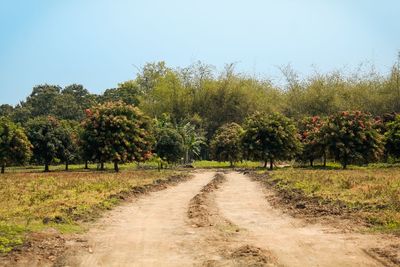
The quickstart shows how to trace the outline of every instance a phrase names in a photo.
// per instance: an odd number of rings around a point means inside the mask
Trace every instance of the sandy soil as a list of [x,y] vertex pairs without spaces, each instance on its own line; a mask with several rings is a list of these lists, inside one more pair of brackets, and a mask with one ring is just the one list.
[[230,172],[222,176],[210,171],[206,172],[194,172],[194,178],[164,190],[151,193],[136,200],[127,203],[111,211],[88,232],[81,237],[81,241],[68,244],[69,250],[56,261],[56,266],[394,266],[368,253],[371,249],[385,246],[385,240],[378,235],[368,235],[345,232],[326,224],[312,224],[301,219],[295,219],[278,208],[273,208],[268,201],[268,196],[272,194],[259,183],[240,173]]

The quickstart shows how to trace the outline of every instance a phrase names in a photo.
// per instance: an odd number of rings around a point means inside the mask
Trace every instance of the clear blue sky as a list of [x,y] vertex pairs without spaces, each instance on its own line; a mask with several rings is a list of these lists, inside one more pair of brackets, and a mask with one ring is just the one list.
[[0,103],[16,104],[30,93],[34,85],[45,83],[64,85],[72,83],[81,83],[92,92],[101,93],[104,89],[115,87],[117,83],[134,78],[136,71],[134,65],[140,66],[147,62],[164,60],[171,66],[186,66],[198,59],[221,68],[226,63],[237,62],[237,70],[251,74],[264,74],[273,78],[278,74],[277,67],[289,63],[301,73],[306,74],[312,71],[312,65],[316,65],[322,72],[345,66],[354,66],[366,60],[372,61],[383,73],[396,61],[397,52],[400,48],[400,1],[394,0],[243,0],[98,0],[0,0]]

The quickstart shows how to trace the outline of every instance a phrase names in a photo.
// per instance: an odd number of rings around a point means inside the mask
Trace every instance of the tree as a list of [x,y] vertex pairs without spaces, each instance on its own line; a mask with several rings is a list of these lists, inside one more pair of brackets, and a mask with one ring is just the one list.
[[268,159],[270,163],[270,170],[272,170],[274,161],[290,159],[300,150],[300,144],[297,137],[297,129],[291,120],[284,116],[278,113],[274,113],[269,115],[261,113],[256,113],[256,114],[247,118],[244,125],[245,132],[243,138],[243,143],[245,151],[248,157],[258,160],[264,161],[264,167],[266,167]]
[[367,163],[371,161],[376,160],[382,155],[383,149],[382,137],[374,127],[374,121],[370,115],[359,111],[353,112],[341,112],[329,117],[328,121],[321,130],[323,133],[323,137],[327,143],[329,152],[341,163],[344,170],[351,163]]
[[302,150],[298,157],[302,161],[310,161],[310,166],[314,166],[313,165],[314,160],[323,156],[326,157],[326,147],[324,139],[321,133],[321,128],[324,124],[324,122],[318,115],[313,117],[307,117],[303,119],[299,125],[299,137],[302,144]]
[[60,122],[55,118],[50,116],[48,117],[38,117],[27,122],[27,134],[29,139],[33,146],[33,157],[36,162],[40,164],[44,164],[45,168],[45,172],[49,172],[49,166],[50,164],[60,160],[60,151],[63,150],[63,146],[64,132],[60,126]]
[[114,169],[117,173],[120,170],[118,164],[128,162],[135,161],[139,162],[148,159],[151,155],[151,150],[153,138],[150,132],[150,120],[136,107],[119,102],[110,102],[100,105],[98,105],[86,111],[87,116],[83,124],[84,130],[83,139],[85,154],[90,156],[91,160],[100,162],[102,170],[104,167],[104,163],[111,160],[114,164]]
[[118,88],[111,89],[107,89],[104,93],[100,98],[100,99],[103,103],[108,102],[114,102],[121,101],[129,105],[133,105],[137,106],[139,104],[139,100],[138,97],[140,93],[139,85],[134,81],[126,81],[126,82],[119,84]]
[[242,127],[235,123],[230,123],[222,126],[217,130],[211,142],[211,149],[213,153],[215,159],[219,161],[229,161],[231,166],[233,166],[235,162],[242,160],[242,144],[241,139],[244,131]]
[[9,119],[4,117],[0,117],[0,161],[1,173],[5,173],[5,168],[7,165],[18,164],[23,164],[30,158],[31,154],[31,144],[28,139],[25,133],[23,128],[14,123]]
[[44,84],[45,85],[40,85],[33,88],[31,95],[27,98],[26,102],[22,103],[22,107],[26,107],[30,109],[32,117],[45,116],[52,115],[53,108],[59,98],[61,91],[61,87],[56,85],[52,85]]
[[12,114],[14,110],[13,106],[6,104],[2,104],[4,105],[0,105],[0,117],[10,117]]
[[184,153],[184,146],[182,137],[176,129],[170,128],[164,128],[159,131],[157,135],[157,140],[155,148],[156,153],[161,159],[170,163],[175,163],[179,161],[183,157]]
[[186,164],[190,162],[194,157],[199,157],[201,150],[202,145],[205,145],[205,139],[201,132],[193,125],[189,122],[188,122],[181,125],[179,125],[177,129],[183,140],[184,156],[184,163]]
[[398,158],[400,157],[400,115],[395,116],[395,120],[387,123],[387,130],[384,135],[385,139],[385,151],[388,155],[393,157]]
[[61,140],[61,145],[59,148],[58,156],[61,161],[65,163],[65,170],[68,171],[69,169],[69,164],[74,161],[80,158],[79,135],[78,129],[79,125],[77,122],[71,121],[61,121],[59,131],[60,129],[61,136],[60,134]]

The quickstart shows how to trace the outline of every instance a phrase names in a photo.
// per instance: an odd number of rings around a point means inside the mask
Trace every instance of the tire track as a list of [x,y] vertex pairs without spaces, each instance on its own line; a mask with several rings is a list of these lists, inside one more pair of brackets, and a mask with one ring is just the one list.
[[215,192],[222,187],[227,180],[225,175],[218,173],[214,177],[190,202],[188,213],[189,222],[193,228],[195,228],[202,238],[198,239],[203,249],[203,257],[199,259],[200,266],[276,266],[276,260],[269,251],[246,243],[247,237],[247,232],[222,216],[215,203]]

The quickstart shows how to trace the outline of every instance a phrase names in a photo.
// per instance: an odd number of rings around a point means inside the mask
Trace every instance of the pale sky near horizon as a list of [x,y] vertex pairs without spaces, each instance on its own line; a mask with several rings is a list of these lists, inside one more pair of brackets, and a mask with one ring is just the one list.
[[364,61],[372,62],[382,73],[388,72],[395,60],[400,47],[400,0],[282,0],[278,1],[266,0],[198,0],[150,0],[144,1],[130,0],[0,0],[0,103],[16,104],[30,94],[33,86],[46,83],[64,86],[73,83],[81,83],[94,94],[116,86],[120,82],[134,78],[137,71],[134,66],[141,66],[147,62],[165,60],[170,67],[184,67],[198,60],[222,68],[225,63],[236,62],[238,72],[261,75],[276,79],[279,72],[277,67],[290,63],[300,74],[307,75],[316,67],[323,72],[347,66],[353,67]]

